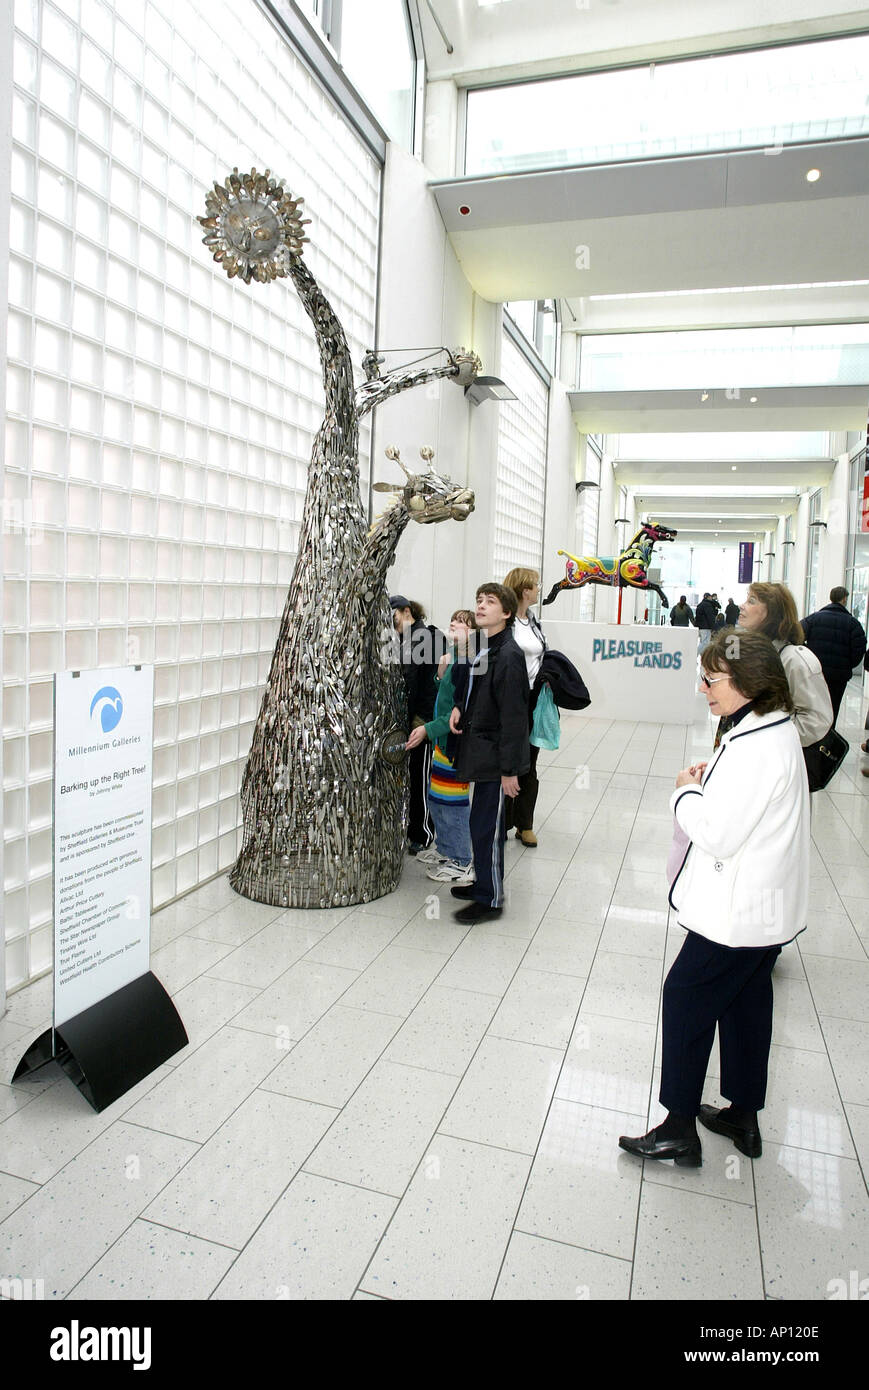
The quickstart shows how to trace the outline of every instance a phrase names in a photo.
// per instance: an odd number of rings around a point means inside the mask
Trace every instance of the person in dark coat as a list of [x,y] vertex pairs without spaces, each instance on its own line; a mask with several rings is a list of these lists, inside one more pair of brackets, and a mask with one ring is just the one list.
[[694,623],[694,613],[691,607],[687,603],[686,595],[681,595],[678,604],[675,605],[671,611],[671,625],[675,626],[688,627]]
[[740,614],[740,608],[731,597],[725,607],[725,625],[729,627],[738,625]]
[[[444,636],[438,629],[425,623],[425,613],[421,605],[400,594],[390,597],[394,626],[400,637],[402,670],[407,700],[409,726],[413,729],[433,720],[437,685],[438,664],[448,645]],[[428,804],[428,793],[432,753],[430,742],[425,741],[408,754],[410,793],[407,830],[409,854],[414,855],[434,842],[434,826]]]
[[710,640],[715,623],[717,608],[709,594],[705,593],[703,599],[697,607],[695,622],[700,634],[698,652],[702,652]]
[[819,659],[829,691],[833,709],[833,727],[835,727],[842,698],[854,668],[860,663],[866,652],[866,634],[860,622],[850,614],[845,606],[849,591],[838,585],[830,591],[830,603],[803,620],[802,625],[805,635],[805,644]]
[[475,783],[470,818],[475,878],[474,886],[451,888],[452,896],[468,900],[467,906],[453,914],[458,922],[473,923],[501,916],[504,898],[505,798],[519,795],[519,778],[529,771],[530,753],[528,708],[530,695],[525,656],[511,632],[518,604],[514,591],[494,582],[481,585],[477,592],[475,616],[478,627],[488,639],[469,666],[468,686],[463,706],[454,706],[449,725],[459,737],[455,766],[460,779]]

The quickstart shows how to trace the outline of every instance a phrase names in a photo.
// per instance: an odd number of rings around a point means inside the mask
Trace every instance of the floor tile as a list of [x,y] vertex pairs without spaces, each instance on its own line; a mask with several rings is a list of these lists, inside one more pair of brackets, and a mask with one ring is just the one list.
[[143,1212],[145,1218],[167,1227],[241,1250],[338,1114],[338,1110],[259,1090],[250,1095]]
[[655,1041],[655,1025],[592,1015],[583,1008],[578,1017],[555,1092],[556,1098],[623,1113],[645,1113],[648,1105]]
[[0,1223],[18,1207],[38,1190],[38,1185],[34,1183],[8,1174],[0,1171]]
[[392,945],[385,948],[371,965],[361,973],[343,997],[341,1002],[350,1007],[368,1009],[381,1013],[408,1016],[443,968],[443,958],[433,953]]
[[295,1043],[284,1059],[262,1084],[263,1089],[337,1108],[344,1106],[402,1026],[402,1018],[337,1004],[332,1007],[299,1042]]
[[273,905],[264,904],[236,895],[235,899],[204,919],[189,931],[188,936],[233,947],[239,946],[280,915],[281,909]]
[[845,965],[841,960],[814,955],[801,951],[809,984],[818,1013],[865,1022],[869,1022],[869,962],[848,961]]
[[[254,987],[230,982],[203,974],[180,990],[174,997],[173,1001],[188,1035],[190,1053],[198,1047],[232,1019],[256,997],[258,992]],[[168,1060],[175,1067],[189,1055],[188,1049],[184,1049]]]
[[244,1009],[234,1020],[236,1026],[264,1033],[279,1040],[283,1046],[288,1040],[297,1041],[313,1026],[359,977],[358,972],[303,960],[297,962]]
[[487,1036],[482,1042],[440,1126],[443,1132],[455,1137],[530,1154],[535,1150],[556,1083],[563,1056],[560,1050]]
[[350,1300],[395,1208],[396,1198],[301,1172],[295,1178],[214,1294],[215,1299],[264,1301],[279,1300]]
[[361,1288],[394,1299],[435,1300],[484,1300],[492,1297],[530,1165],[528,1157],[436,1134],[426,1152],[361,1283]]
[[618,1148],[618,1135],[643,1133],[644,1115],[615,1112],[565,1101],[554,1100],[532,1168],[528,1186],[515,1223],[519,1231],[625,1259],[632,1259],[642,1166]]
[[488,1030],[490,1035],[560,1049],[565,1049],[571,1034],[586,982],[580,978],[528,969],[522,964],[518,969]]
[[454,1077],[381,1060],[376,1064],[305,1164],[306,1171],[400,1197],[436,1129],[457,1085]]
[[503,995],[511,980],[527,948],[527,941],[497,934],[483,935],[475,928],[455,951],[438,977],[438,983],[441,987],[466,989],[475,993]]
[[231,1026],[223,1028],[179,1065],[144,1098],[128,1111],[126,1118],[134,1124],[199,1142],[207,1140],[276,1066],[281,1057],[276,1039]]
[[140,1100],[172,1074],[172,1069],[162,1066],[101,1112],[95,1112],[81,1093],[65,1076],[22,1109],[15,1112],[0,1125],[0,1163],[5,1172],[43,1185],[119,1119],[130,1111]]
[[196,1145],[176,1137],[138,1128],[120,1121],[112,1125],[0,1225],[0,1265],[9,1276],[44,1279],[46,1299],[63,1299],[110,1247],[196,1150]]
[[207,973],[213,978],[262,989],[273,983],[297,960],[316,949],[321,939],[319,932],[288,926],[276,918],[240,946],[224,955]]
[[820,1021],[839,1091],[843,1101],[869,1106],[869,1068],[865,1062],[869,1053],[869,1023],[831,1017],[821,1016]]
[[464,1074],[498,1007],[499,996],[474,993],[468,990],[447,988],[435,983],[403,1023],[384,1053],[385,1060],[460,1077]]
[[381,918],[372,913],[362,913],[357,910],[352,913],[308,950],[307,959],[327,964],[341,966],[363,972],[403,929],[397,918],[385,916]]
[[863,1270],[869,1241],[869,1214],[866,1203],[866,1189],[856,1160],[769,1144],[755,1167],[757,1210],[763,1256],[766,1292],[789,1300],[829,1298],[831,1281],[841,1278],[847,1281],[850,1269]]
[[762,1132],[765,1142],[807,1150],[815,1150],[847,1157],[855,1157],[830,1061],[825,1054],[775,1046],[770,1051],[767,1103],[762,1115]]
[[130,1300],[206,1300],[235,1260],[235,1251],[139,1219],[135,1221],[69,1294],[71,1300],[83,1299],[121,1301]]
[[656,1020],[662,980],[661,961],[598,950],[583,1000],[583,1010],[593,1014],[652,1023]]
[[553,973],[587,977],[591,967],[601,932],[599,924],[564,920],[552,917],[546,914],[536,930],[527,953],[523,958],[523,967]]
[[231,948],[227,945],[209,940],[195,938],[188,934],[178,938],[151,954],[150,969],[170,995],[175,995],[228,954]]
[[[641,1196],[632,1291],[633,1300],[681,1300],[688,1299],[755,1300],[764,1296],[755,1212],[743,1204],[644,1182]],[[696,1239],[698,1231],[703,1231],[703,1240]]]
[[495,1300],[532,1301],[627,1300],[630,1294],[631,1262],[515,1231],[512,1237],[494,1295]]

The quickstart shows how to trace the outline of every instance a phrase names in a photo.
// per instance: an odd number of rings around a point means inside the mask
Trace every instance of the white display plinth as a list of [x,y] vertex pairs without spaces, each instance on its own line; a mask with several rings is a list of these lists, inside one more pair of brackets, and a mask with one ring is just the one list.
[[698,630],[692,628],[555,620],[545,608],[540,615],[548,646],[563,651],[578,668],[593,701],[583,715],[620,721],[689,724],[706,711],[706,702],[698,692],[697,663]]

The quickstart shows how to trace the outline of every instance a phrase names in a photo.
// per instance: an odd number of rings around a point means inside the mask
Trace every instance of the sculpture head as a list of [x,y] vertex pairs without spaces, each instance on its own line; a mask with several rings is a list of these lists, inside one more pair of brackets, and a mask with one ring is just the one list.
[[458,370],[456,377],[457,384],[464,388],[472,384],[482,368],[482,361],[476,353],[463,349],[459,349],[451,354],[452,360]]
[[674,541],[678,533],[677,530],[672,529],[662,524],[649,520],[642,523],[642,529],[645,535],[655,541]]
[[308,239],[301,230],[311,219],[302,219],[299,211],[304,200],[290,196],[281,181],[274,179],[268,169],[262,174],[252,167],[250,174],[240,175],[236,167],[222,184],[215,182],[206,195],[206,216],[197,219],[207,231],[203,241],[211,250],[215,261],[222,262],[229,278],[237,276],[248,284],[253,279],[263,283],[287,276],[290,260],[301,256],[304,242]]
[[385,451],[387,457],[399,464],[408,480],[403,488],[387,483],[373,483],[373,491],[392,493],[396,499],[407,511],[409,518],[421,524],[430,524],[448,520],[464,521],[474,509],[475,497],[472,491],[435,472],[430,463],[435,451],[428,447],[421,448],[420,455],[428,465],[424,471],[413,475],[400,458],[399,449],[390,445]]

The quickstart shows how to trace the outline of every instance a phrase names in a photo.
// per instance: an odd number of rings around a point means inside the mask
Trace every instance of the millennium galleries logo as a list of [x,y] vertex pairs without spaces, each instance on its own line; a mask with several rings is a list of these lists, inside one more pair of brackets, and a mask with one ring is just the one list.
[[93,718],[95,710],[98,710],[101,726],[103,733],[108,733],[117,727],[121,719],[123,711],[123,701],[119,692],[113,687],[103,687],[94,696],[90,706],[90,714]]

